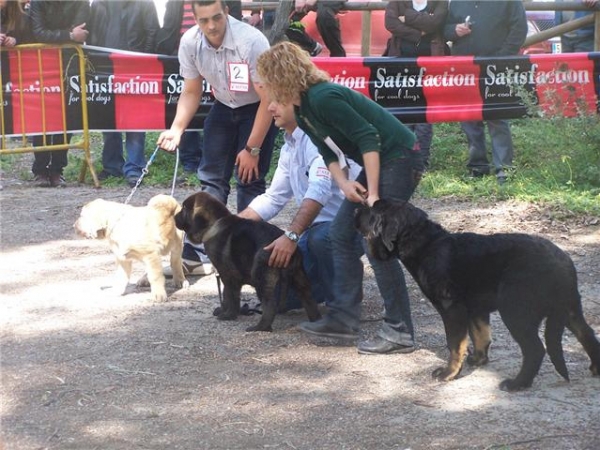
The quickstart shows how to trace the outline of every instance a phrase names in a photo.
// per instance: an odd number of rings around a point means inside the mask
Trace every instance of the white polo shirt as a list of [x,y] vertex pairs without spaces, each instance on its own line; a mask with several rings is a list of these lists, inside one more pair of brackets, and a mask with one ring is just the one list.
[[214,97],[221,103],[232,108],[236,108],[258,102],[260,99],[254,88],[253,83],[259,80],[256,68],[259,55],[270,48],[269,42],[262,32],[255,28],[228,15],[228,20],[223,43],[219,48],[213,48],[202,33],[197,25],[186,31],[181,39],[178,55],[181,77],[193,79],[202,76],[211,86]]
[[[298,207],[304,199],[311,199],[319,203],[323,206],[314,223],[333,220],[344,198],[343,193],[334,181],[317,148],[310,139],[300,128],[296,128],[290,136],[287,132],[284,137],[285,143],[281,149],[277,167],[270,185],[264,193],[254,199],[248,206],[267,222],[279,213],[290,199],[294,198]],[[349,160],[350,179],[355,179],[362,169],[355,161]]]

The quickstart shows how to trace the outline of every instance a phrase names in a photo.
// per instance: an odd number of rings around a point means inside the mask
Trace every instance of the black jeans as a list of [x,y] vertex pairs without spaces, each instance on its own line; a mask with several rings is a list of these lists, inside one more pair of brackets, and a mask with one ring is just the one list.
[[[38,175],[43,175],[47,176],[52,173],[62,175],[64,167],[66,167],[68,162],[67,155],[67,150],[57,150],[53,151],[42,151],[34,153],[34,161],[32,167],[33,174]],[[64,136],[63,134],[46,135],[46,145],[59,145],[65,143]],[[34,136],[32,141],[34,147],[41,147],[44,145],[43,136]],[[70,140],[72,134],[67,134],[67,144]]]
[[322,2],[317,2],[317,13],[316,24],[319,32],[332,57],[345,57],[346,53],[341,41],[341,33],[339,21],[337,15],[346,2],[344,1],[326,1]]

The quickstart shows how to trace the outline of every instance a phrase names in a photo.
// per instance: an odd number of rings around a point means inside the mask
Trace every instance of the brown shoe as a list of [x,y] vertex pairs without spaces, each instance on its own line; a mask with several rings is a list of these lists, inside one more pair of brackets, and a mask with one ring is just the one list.
[[66,182],[64,178],[61,174],[53,173],[52,173],[49,178],[49,182],[51,187],[66,187]]
[[42,174],[36,174],[34,177],[33,181],[37,187],[50,187],[50,179],[48,175]]

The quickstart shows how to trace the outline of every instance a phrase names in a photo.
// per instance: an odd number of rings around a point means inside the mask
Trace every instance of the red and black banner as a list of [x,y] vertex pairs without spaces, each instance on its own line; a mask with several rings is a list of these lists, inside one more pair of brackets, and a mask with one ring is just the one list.
[[[476,57],[368,58],[315,58],[314,63],[331,74],[333,81],[361,92],[389,110],[403,122],[447,122],[561,114],[567,116],[600,113],[600,52],[548,55],[537,55],[491,58]],[[83,129],[82,103],[85,90],[88,112],[88,126],[90,130],[162,130],[169,127],[175,115],[177,102],[183,86],[176,57],[123,52],[84,46],[86,81],[83,87],[77,52],[71,48],[22,49],[1,52],[2,111],[3,133],[7,135]],[[201,105],[189,129],[202,127],[203,121],[214,99],[207,84]]]

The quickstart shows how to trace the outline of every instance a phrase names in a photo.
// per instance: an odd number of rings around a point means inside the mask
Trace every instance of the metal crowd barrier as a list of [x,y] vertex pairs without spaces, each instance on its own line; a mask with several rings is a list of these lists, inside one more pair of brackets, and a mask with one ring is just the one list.
[[[95,188],[100,186],[93,164],[90,148],[90,137],[89,133],[86,82],[86,67],[85,56],[80,46],[75,44],[54,45],[38,44],[18,45],[12,48],[0,47],[0,52],[15,52],[17,56],[10,59],[17,62],[16,72],[18,76],[18,93],[14,94],[18,99],[13,98],[13,103],[17,105],[18,117],[21,132],[15,135],[21,139],[9,146],[9,137],[7,133],[5,119],[5,85],[0,69],[0,117],[1,121],[0,150],[0,155],[60,150],[83,150],[85,158],[82,162],[79,178],[80,183],[84,182],[87,170],[89,169]],[[64,92],[62,98],[60,111],[47,111],[46,106],[46,95],[42,59],[42,49],[58,49],[57,53],[59,60],[60,80],[65,80],[62,48],[72,48],[77,56],[78,70],[81,88],[81,110],[82,124],[81,139],[69,144],[67,138],[68,131],[67,122],[67,107]],[[26,118],[24,95],[22,58],[23,52],[37,50],[38,73],[40,100],[39,107],[41,111],[42,123],[42,146],[33,147],[28,141],[28,134],[26,130]],[[49,115],[54,115],[60,113],[62,122],[62,131],[48,131],[47,122]],[[48,143],[48,136],[62,133],[65,144],[53,145]],[[0,57],[8,56],[0,53]],[[15,134],[10,134],[14,140]]]

